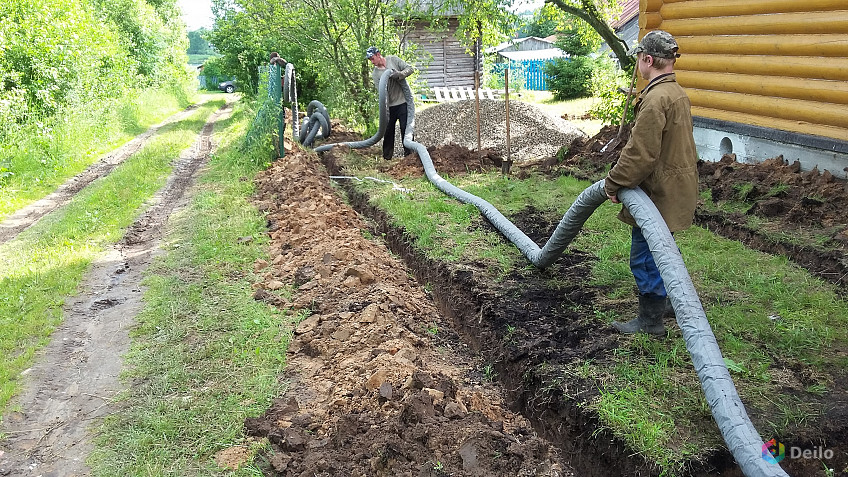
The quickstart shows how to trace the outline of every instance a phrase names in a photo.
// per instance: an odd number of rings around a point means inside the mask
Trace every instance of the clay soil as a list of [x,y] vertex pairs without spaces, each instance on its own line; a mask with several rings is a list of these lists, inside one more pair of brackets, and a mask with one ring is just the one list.
[[[286,376],[289,388],[262,417],[245,421],[248,434],[269,438],[272,450],[264,457],[267,474],[283,475],[487,476],[574,475],[556,447],[537,435],[528,419],[509,409],[503,390],[492,382],[497,371],[485,364],[457,335],[428,292],[382,241],[366,238],[369,226],[333,189],[317,156],[293,151],[258,177],[257,207],[267,212],[271,240],[271,262],[259,261],[254,266],[264,273],[264,279],[255,285],[255,298],[283,307],[306,311],[310,315],[298,325],[291,339]],[[297,287],[290,302],[280,292],[287,284]]]
[[[446,264],[429,260],[411,246],[406,232],[391,225],[384,213],[371,205],[350,183],[341,183],[350,203],[368,222],[355,222],[352,218],[346,227],[361,227],[384,239],[386,244],[409,268],[401,273],[401,284],[410,272],[418,282],[432,285],[432,292],[421,297],[434,314],[413,314],[390,298],[395,292],[384,292],[387,270],[400,270],[401,264],[391,257],[392,266],[358,250],[351,256],[345,255],[337,239],[318,238],[323,231],[332,229],[322,222],[349,208],[315,200],[326,188],[312,187],[309,207],[316,206],[314,218],[285,219],[271,214],[272,235],[281,248],[275,260],[283,265],[266,277],[266,281],[292,282],[306,290],[298,290],[294,308],[311,307],[316,312],[294,336],[290,370],[293,387],[263,419],[246,423],[255,433],[272,437],[276,447],[270,461],[278,471],[298,476],[306,462],[321,462],[329,476],[338,469],[358,469],[359,475],[440,475],[432,473],[431,463],[446,462],[452,457],[451,475],[516,475],[519,467],[468,469],[461,450],[469,434],[461,434],[429,447],[411,446],[409,426],[422,426],[420,418],[410,420],[411,391],[436,389],[417,379],[415,369],[389,371],[389,379],[380,374],[381,359],[402,355],[403,346],[376,345],[364,359],[366,349],[338,348],[338,337],[365,344],[364,326],[371,326],[371,311],[362,318],[364,307],[376,305],[382,315],[400,319],[414,349],[435,344],[440,349],[469,350],[468,359],[448,359],[456,367],[439,373],[450,377],[456,386],[480,385],[481,376],[496,376],[500,397],[494,402],[524,424],[523,432],[549,447],[544,455],[564,454],[575,475],[656,475],[660,469],[631,452],[621,452],[625,445],[603,430],[595,417],[575,403],[590,401],[596,392],[596,383],[584,382],[569,367],[577,358],[608,362],[620,340],[593,313],[615,305],[605,304],[603,291],[582,285],[595,259],[587,253],[573,252],[545,272],[517,270],[502,280],[489,279],[483,263]],[[613,127],[575,147],[564,159],[517,164],[516,175],[526,175],[532,169],[600,179],[607,162],[621,147],[602,155],[599,151],[618,131]],[[441,147],[430,152],[439,172],[451,171],[452,175],[498,167],[496,159],[459,148]],[[847,437],[845,393],[831,396],[830,410],[819,429],[812,429],[803,436],[808,442],[841,442]],[[275,207],[293,213],[296,207],[279,201],[295,200],[285,176],[292,174],[290,165],[270,170],[264,178],[261,204],[273,213]],[[384,456],[383,441],[366,432],[370,446],[343,468],[334,453],[341,447],[360,448],[358,438],[367,428],[363,423],[353,436],[343,430],[354,426],[345,412],[358,416],[397,444],[389,454],[403,456],[393,460]],[[784,173],[775,177],[776,184],[795,178],[797,187],[812,183],[822,186],[806,196],[834,198],[835,188],[828,184],[845,185],[827,174],[801,173],[777,161],[760,166]],[[559,219],[530,209],[509,218],[539,244],[544,243]],[[728,452],[720,449],[688,464],[690,475],[740,475]],[[396,178],[424,174],[415,155],[379,165],[379,169]],[[751,169],[747,178],[758,177],[755,166],[723,161],[711,172],[701,164],[702,175],[716,175],[735,180],[731,171]],[[335,149],[322,156],[330,174],[342,175],[345,150]],[[825,212],[812,221],[805,215],[804,230],[826,230],[830,226],[836,236],[840,232],[837,222],[829,223]],[[302,415],[306,415],[306,437],[302,449],[286,445],[287,430],[295,429],[297,442],[304,436]],[[728,229],[740,226],[744,216],[709,211],[729,223]],[[364,244],[370,249],[375,243],[350,230],[341,240]],[[476,412],[464,392],[457,391],[452,399],[474,415]],[[501,433],[517,430],[507,417],[500,431],[499,417],[478,411],[493,420]],[[788,468],[793,475],[817,475],[820,469]],[[762,240],[767,252],[781,253],[772,240]],[[445,403],[444,415],[438,405],[435,416],[456,419]],[[300,242],[307,240],[321,243],[316,252]],[[361,291],[355,287],[363,285],[362,276],[373,287]],[[278,230],[284,223],[299,223],[293,229]],[[311,345],[320,332],[322,338],[317,349]],[[376,415],[388,422],[378,425],[371,419]],[[831,253],[841,253],[835,237]],[[413,356],[422,360],[425,355],[420,350]],[[361,268],[378,264],[363,274]],[[265,296],[264,284],[256,294]]]

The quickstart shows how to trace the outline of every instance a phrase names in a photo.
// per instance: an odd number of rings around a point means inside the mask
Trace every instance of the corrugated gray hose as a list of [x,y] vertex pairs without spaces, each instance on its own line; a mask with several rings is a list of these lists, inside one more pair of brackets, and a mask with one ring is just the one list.
[[291,63],[287,63],[285,67],[285,72],[283,77],[282,92],[282,100],[291,102],[292,114],[292,119],[293,137],[298,139],[301,144],[311,147],[315,139],[329,137],[330,133],[330,120],[329,115],[324,105],[319,101],[315,100],[309,103],[307,107],[307,113],[302,125],[299,128],[298,121],[298,111],[296,81],[294,67]]
[[[344,145],[353,148],[362,148],[369,147],[375,144],[383,137],[388,123],[387,92],[388,79],[393,70],[387,69],[381,77],[378,85],[379,99],[379,129],[375,135],[365,140],[341,143],[325,144],[315,149],[315,152],[322,152],[327,151],[338,145]],[[407,98],[407,103],[414,113],[414,102],[411,102],[411,90]],[[405,81],[403,83],[408,91],[408,86]]]
[[321,102],[314,100],[307,105],[307,112],[302,125],[299,136],[299,141],[307,147],[311,147],[316,139],[329,137],[330,133],[330,120],[329,115],[325,107]]
[[293,63],[286,63],[282,88],[282,99],[290,102],[292,113],[292,123],[293,137],[299,137],[300,133],[298,123],[298,108],[297,97],[296,80]]
[[[788,475],[777,465],[769,463],[762,458],[763,441],[750,420],[736,390],[698,296],[672,235],[652,201],[639,187],[619,190],[618,197],[628,209],[641,229],[653,255],[676,314],[684,339],[714,418],[729,449],[745,475],[751,477],[779,477]],[[438,189],[462,202],[472,204],[537,267],[543,268],[553,263],[575,237],[591,214],[608,199],[603,187],[603,180],[592,184],[579,195],[563,217],[550,239],[541,248],[537,245],[489,203],[452,185],[439,176],[425,147],[413,141],[414,125],[414,102],[410,87],[403,81],[408,110],[408,121],[403,143],[405,147],[415,150],[421,160],[426,176]],[[390,71],[381,77],[380,87],[381,113],[380,133],[384,132],[385,81]],[[364,142],[372,141],[365,146],[353,146],[357,143],[346,143],[352,147],[366,147],[375,143],[380,138],[376,136]]]

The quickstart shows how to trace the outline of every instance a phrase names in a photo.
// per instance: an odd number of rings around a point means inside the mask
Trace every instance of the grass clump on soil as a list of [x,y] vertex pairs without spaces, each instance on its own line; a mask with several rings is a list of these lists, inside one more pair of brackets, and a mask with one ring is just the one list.
[[94,162],[104,153],[114,149],[142,133],[149,127],[189,105],[169,90],[150,89],[102,104],[92,109],[89,104],[84,108],[67,111],[52,119],[52,123],[48,125],[37,122],[25,125],[16,134],[20,139],[10,146],[0,165],[0,220],[16,211],[52,192],[67,179],[78,174]]
[[[249,271],[255,260],[266,256],[265,218],[248,202],[254,187],[250,179],[266,162],[259,151],[242,152],[240,142],[251,114],[240,104],[232,118],[217,122],[219,147],[186,208],[171,216],[171,229],[164,238],[166,252],[153,263],[146,279],[145,307],[140,314],[124,376],[133,384],[124,394],[120,411],[105,420],[90,463],[99,475],[262,475],[249,458],[266,444],[243,437],[243,419],[260,415],[283,387],[278,377],[283,368],[294,317],[253,299],[251,285],[255,278]],[[248,463],[232,473],[218,468],[212,457],[219,450],[240,446]]]
[[[737,388],[757,428],[763,435],[802,439],[816,435],[816,424],[824,412],[824,398],[848,363],[848,306],[831,285],[815,278],[783,257],[766,255],[695,226],[675,236]],[[569,363],[543,363],[544,373],[554,381],[571,374],[593,381],[598,393],[578,405],[598,414],[600,424],[671,476],[684,471],[689,462],[703,459],[714,449],[725,447],[712,418],[678,327],[674,326],[668,339],[659,340],[640,335],[617,337],[615,347],[602,358],[578,359]],[[512,273],[545,275],[550,282],[559,278],[535,271],[517,249],[481,220],[476,208],[444,196],[424,179],[406,178],[395,182],[415,192],[405,195],[389,185],[366,182],[356,187],[369,195],[371,203],[386,211],[394,225],[403,228],[416,248],[434,261],[487,264],[491,279],[500,280]],[[569,249],[586,251],[598,258],[585,282],[602,290],[585,319],[596,321],[592,329],[607,327],[612,320],[629,320],[635,312],[635,288],[629,266],[630,228],[615,218],[620,207],[607,203],[599,207]],[[591,184],[568,177],[531,176],[523,181],[486,172],[451,178],[453,184],[494,204],[506,217],[518,217],[528,208],[549,228],[536,243],[543,243],[579,192]],[[536,225],[516,223],[526,233]],[[358,175],[373,175],[377,172],[360,169]],[[521,318],[511,325],[521,328]]]
[[108,246],[121,238],[124,229],[136,219],[147,200],[164,185],[172,169],[172,163],[184,149],[191,146],[209,116],[222,105],[224,101],[213,101],[202,106],[188,118],[165,128],[160,134],[106,177],[93,183],[76,195],[72,201],[23,232],[15,239],[0,246],[0,409],[5,409],[9,400],[18,390],[21,372],[31,366],[36,351],[48,343],[51,334],[62,319],[62,306],[66,298],[74,293],[93,260]]

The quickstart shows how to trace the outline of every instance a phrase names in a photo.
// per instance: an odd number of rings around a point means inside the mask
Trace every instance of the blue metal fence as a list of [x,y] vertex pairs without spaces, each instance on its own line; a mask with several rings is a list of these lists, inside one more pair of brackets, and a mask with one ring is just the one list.
[[548,75],[544,74],[544,66],[549,60],[536,60],[532,61],[526,60],[520,63],[523,69],[525,78],[525,90],[542,91],[546,91]]
[[[517,79],[525,90],[540,91],[546,91],[549,77],[544,72],[545,64],[554,59],[545,59],[542,60],[509,61],[511,84],[513,84]],[[492,65],[491,74],[503,76],[503,71],[507,68],[507,63],[496,63]]]

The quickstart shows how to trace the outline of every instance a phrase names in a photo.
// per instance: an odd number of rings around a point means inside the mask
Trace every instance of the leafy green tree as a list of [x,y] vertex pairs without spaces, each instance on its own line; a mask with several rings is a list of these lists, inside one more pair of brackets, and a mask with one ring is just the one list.
[[0,108],[4,113],[2,120],[24,121],[33,116],[39,117],[54,114],[63,104],[88,100],[100,94],[110,95],[120,88],[122,76],[131,71],[131,61],[121,47],[119,36],[108,29],[99,28],[99,21],[91,9],[80,3],[51,0],[26,0],[0,3],[0,81],[2,85],[0,92]]
[[213,55],[215,52],[211,45],[204,36],[209,33],[207,29],[202,28],[187,33],[189,44],[187,51],[188,55]]
[[149,2],[142,0],[92,0],[93,5],[101,15],[105,23],[121,35],[123,45],[132,58],[143,85],[169,83],[174,78],[183,79],[188,78],[184,66],[187,62],[186,50],[188,45],[184,26],[174,0],[164,0]]
[[518,31],[518,38],[532,36],[541,38],[545,38],[555,34],[557,32],[558,22],[552,15],[546,13],[546,9],[540,8],[525,22]]
[[[259,80],[258,66],[268,64],[268,56],[271,51],[278,51],[279,45],[285,44],[282,31],[275,32],[266,24],[251,15],[245,10],[244,3],[230,0],[214,0],[212,10],[215,17],[215,22],[212,30],[208,35],[209,41],[221,55],[220,62],[221,71],[225,74],[235,76],[244,90],[256,93]],[[272,4],[269,8],[280,9],[279,4]]]
[[634,63],[633,59],[626,54],[628,45],[616,35],[614,31],[609,25],[609,20],[621,10],[618,0],[545,0],[546,4],[555,6],[562,11],[578,18],[590,26],[609,46],[618,59],[620,64],[624,69],[628,69]]
[[570,58],[558,58],[545,64],[545,73],[549,76],[548,83],[548,89],[552,91],[556,100],[562,100],[586,96],[590,90],[593,68],[593,61],[589,58],[582,56],[577,56]]

